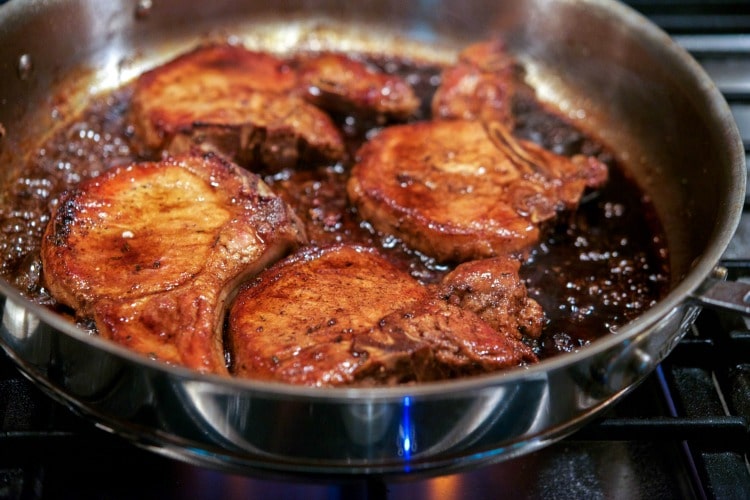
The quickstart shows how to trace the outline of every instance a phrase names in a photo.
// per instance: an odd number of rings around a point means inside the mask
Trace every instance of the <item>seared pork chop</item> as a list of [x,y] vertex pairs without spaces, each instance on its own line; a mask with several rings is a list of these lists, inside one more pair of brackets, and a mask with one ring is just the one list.
[[431,104],[433,117],[437,119],[481,119],[487,121],[497,121],[512,129],[513,125],[513,103],[517,94],[530,94],[534,91],[524,83],[524,70],[506,51],[502,40],[496,39],[471,45],[462,51],[456,64],[448,67],[442,72],[440,84],[435,93]]
[[305,54],[287,60],[268,53],[252,51],[240,46],[226,45],[207,45],[182,55],[140,76],[134,86],[131,114],[136,136],[143,146],[142,155],[164,150],[173,154],[186,152],[197,145],[204,150],[218,152],[247,167],[274,170],[297,166],[300,162],[323,162],[340,160],[345,152],[341,134],[329,117],[321,108],[331,111],[351,111],[378,116],[404,118],[412,114],[420,104],[410,86],[400,77],[386,74],[362,62],[334,53]]
[[173,154],[184,152],[197,145],[206,150],[220,152],[245,166],[254,167],[261,165],[273,170],[293,166],[301,160],[338,160],[345,153],[340,133],[327,114],[294,94],[299,79],[284,61],[272,55],[230,45],[211,45],[196,49],[141,75],[135,83],[131,107],[131,118],[137,138],[143,142],[146,150],[156,151],[165,150]]
[[93,318],[100,335],[167,363],[184,365],[204,372],[227,373],[222,342],[223,310],[240,281],[256,273],[305,241],[305,236],[295,215],[259,178],[235,165],[209,154],[204,156],[182,156],[155,163],[137,163],[112,169],[64,194],[52,216],[43,238],[41,251],[45,285],[58,301],[73,308],[82,319]]
[[343,112],[353,112],[399,119],[405,119],[414,114],[421,103],[407,82],[398,76],[386,74],[371,66],[342,54],[334,53],[319,53],[299,56],[295,62],[300,76],[299,87],[306,100],[327,110]]
[[409,246],[441,261],[459,262],[524,251],[539,240],[539,223],[553,218],[559,210],[576,208],[586,188],[602,185],[607,177],[607,166],[594,158],[585,156],[563,157],[546,150],[531,142],[515,139],[506,128],[497,122],[483,123],[479,121],[452,120],[424,122],[388,127],[361,147],[347,187],[349,196],[363,218],[371,223],[376,230],[399,237]]
[[[343,245],[320,250],[304,250],[268,269],[240,292],[230,311],[228,336],[233,364],[232,372],[238,376],[317,386],[423,381],[501,369],[536,360],[535,356],[527,346],[515,338],[519,333],[493,329],[470,310],[457,307],[391,264],[372,249]],[[519,311],[509,310],[511,316]]]

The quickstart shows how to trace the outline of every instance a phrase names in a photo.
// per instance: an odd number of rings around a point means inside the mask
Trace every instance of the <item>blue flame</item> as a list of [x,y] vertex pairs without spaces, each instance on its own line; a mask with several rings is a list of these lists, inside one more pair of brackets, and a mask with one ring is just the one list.
[[407,461],[411,459],[412,453],[416,451],[415,429],[414,429],[411,416],[411,398],[407,396],[402,399],[402,411],[401,420],[399,428],[398,443],[399,451],[402,457]]

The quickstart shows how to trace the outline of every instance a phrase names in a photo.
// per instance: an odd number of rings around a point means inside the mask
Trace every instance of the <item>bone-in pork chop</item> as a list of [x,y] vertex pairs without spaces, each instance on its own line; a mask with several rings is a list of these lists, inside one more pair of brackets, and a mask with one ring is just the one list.
[[484,123],[471,120],[448,120],[424,122],[388,127],[361,147],[347,187],[349,196],[363,218],[371,223],[376,230],[399,237],[409,246],[441,261],[459,262],[524,251],[539,240],[539,224],[554,217],[559,210],[576,208],[586,188],[600,186],[607,178],[607,167],[595,158],[583,156],[563,157],[546,150],[531,142],[515,139],[506,128],[497,122]]
[[[472,311],[454,305],[391,264],[372,249],[343,245],[320,250],[307,249],[271,267],[239,293],[230,311],[228,337],[233,364],[232,370],[237,376],[319,386],[392,383],[430,380],[497,370],[537,360],[532,351],[516,338],[520,333],[493,329]],[[506,311],[509,315],[526,313],[514,309]]]
[[340,160],[345,152],[341,134],[325,111],[353,112],[380,117],[406,118],[415,112],[420,103],[411,87],[400,77],[387,74],[363,62],[336,53],[317,53],[303,54],[287,59],[233,45],[206,45],[184,54],[140,76],[134,85],[131,112],[136,138],[143,144],[143,155],[164,150],[174,154],[188,151],[197,145],[204,150],[219,152],[246,167],[274,170],[297,166],[301,162],[323,162]]
[[81,319],[93,319],[100,335],[157,359],[207,372],[226,373],[222,336],[223,312],[239,282],[279,259],[306,239],[296,216],[258,177],[213,155],[177,157],[156,163],[137,163],[112,169],[64,194],[52,216],[41,244],[45,285],[58,301],[73,308]]
[[211,45],[198,48],[141,75],[135,83],[131,109],[131,118],[137,138],[151,151],[166,150],[173,154],[187,151],[196,144],[205,150],[220,152],[245,166],[254,167],[261,165],[273,170],[294,166],[301,160],[320,161],[340,159],[345,151],[340,132],[324,112],[295,95],[298,77],[284,61],[270,54],[251,51],[239,46],[225,45]]

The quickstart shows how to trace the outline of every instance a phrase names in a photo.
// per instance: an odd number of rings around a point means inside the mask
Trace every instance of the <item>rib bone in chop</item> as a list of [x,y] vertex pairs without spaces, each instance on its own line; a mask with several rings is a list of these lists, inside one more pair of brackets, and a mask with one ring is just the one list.
[[45,284],[58,301],[73,308],[81,318],[93,318],[100,334],[139,352],[170,363],[185,365],[203,372],[227,373],[222,342],[223,310],[239,281],[257,273],[305,240],[301,226],[293,212],[256,176],[213,155],[177,157],[157,163],[140,163],[114,168],[64,194],[52,216],[42,242],[42,254]]
[[515,138],[502,123],[470,120],[426,121],[388,127],[361,147],[347,187],[349,196],[362,217],[383,233],[396,235],[411,247],[439,260],[459,262],[524,251],[539,240],[539,224],[554,217],[559,210],[576,208],[586,188],[599,186],[607,180],[607,167],[595,158],[580,155],[569,158],[555,154],[533,143]]

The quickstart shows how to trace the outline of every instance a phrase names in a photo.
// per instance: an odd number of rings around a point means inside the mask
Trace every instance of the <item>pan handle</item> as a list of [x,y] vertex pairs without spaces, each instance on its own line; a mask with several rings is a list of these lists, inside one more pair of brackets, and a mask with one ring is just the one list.
[[690,295],[691,301],[705,307],[736,312],[750,317],[750,283],[741,281],[726,281],[727,269],[720,267],[714,269],[712,277],[707,280],[700,288]]

